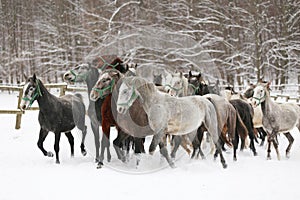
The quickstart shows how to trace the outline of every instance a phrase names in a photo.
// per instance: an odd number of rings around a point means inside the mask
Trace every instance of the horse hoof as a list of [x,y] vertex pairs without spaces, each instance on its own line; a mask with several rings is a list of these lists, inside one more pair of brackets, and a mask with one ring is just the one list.
[[287,160],[288,159],[290,158],[290,154],[288,152],[286,155]]
[[53,153],[49,151],[48,153],[47,151],[47,156],[49,157],[53,157],[55,155]]
[[125,156],[123,156],[120,160],[124,163],[126,163],[127,160]]
[[154,151],[149,152],[150,155],[153,155],[154,153]]
[[257,156],[258,155],[257,152],[253,152],[254,156]]
[[86,156],[87,154],[86,150],[82,150],[81,152],[83,156]]
[[271,157],[269,156],[268,155],[267,160],[271,160]]
[[103,167],[103,162],[99,161],[97,165],[97,169],[99,169]]
[[236,163],[237,159],[236,156],[235,158],[234,156],[233,161],[235,161]]
[[229,166],[225,163],[223,164],[222,164],[224,169],[225,169]]
[[171,163],[169,164],[172,169],[176,168],[175,164],[173,163]]
[[56,164],[60,164],[60,161],[58,160],[56,160]]

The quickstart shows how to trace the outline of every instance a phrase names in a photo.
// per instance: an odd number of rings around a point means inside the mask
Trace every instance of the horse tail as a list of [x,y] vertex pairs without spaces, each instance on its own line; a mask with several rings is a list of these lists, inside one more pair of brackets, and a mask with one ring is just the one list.
[[226,126],[222,127],[222,131],[219,126],[219,124],[220,120],[221,122],[220,117],[217,112],[217,107],[213,99],[209,97],[207,97],[207,98],[213,105],[216,111],[216,115],[218,124],[217,128],[218,126],[218,132],[220,133],[218,133],[221,138],[228,146],[232,146],[232,143],[227,139],[226,134],[227,131],[225,130],[229,127]]
[[[234,107],[230,104],[229,105],[229,111],[227,119],[227,124],[226,124],[228,129],[227,131],[229,136],[232,142],[233,140],[234,142],[236,135],[236,128],[237,120],[236,122],[237,115],[236,117],[237,113]],[[231,147],[232,145],[232,143],[229,143],[227,142],[225,143]],[[225,136],[227,139],[226,135]]]
[[237,116],[236,114],[236,132],[238,133],[242,140],[245,140],[248,135],[248,131],[240,116],[238,112],[236,112]]

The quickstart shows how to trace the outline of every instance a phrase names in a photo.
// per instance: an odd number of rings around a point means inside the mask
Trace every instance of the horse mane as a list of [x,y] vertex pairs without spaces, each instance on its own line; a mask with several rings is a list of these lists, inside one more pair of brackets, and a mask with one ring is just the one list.
[[134,86],[137,90],[142,96],[151,96],[151,94],[152,94],[157,91],[157,90],[154,84],[141,77],[129,77],[125,78],[125,83],[129,85]]

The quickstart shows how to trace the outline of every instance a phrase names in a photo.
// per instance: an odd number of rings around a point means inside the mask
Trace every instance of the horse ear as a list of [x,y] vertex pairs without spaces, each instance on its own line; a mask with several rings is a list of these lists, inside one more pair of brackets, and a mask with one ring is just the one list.
[[201,72],[200,72],[197,77],[198,80],[200,80],[202,75],[201,76]]
[[180,75],[180,79],[181,78],[183,77],[183,73],[181,71],[179,75]]
[[192,73],[193,72],[189,71],[189,77],[192,77]]
[[33,77],[33,81],[35,82],[37,78],[36,79],[36,74],[34,72]]

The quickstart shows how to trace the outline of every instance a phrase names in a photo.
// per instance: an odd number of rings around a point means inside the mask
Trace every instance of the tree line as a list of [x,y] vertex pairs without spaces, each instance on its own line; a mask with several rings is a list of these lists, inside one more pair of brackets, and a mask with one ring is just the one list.
[[[295,0],[161,0],[32,0],[0,0],[0,81],[7,83],[18,83],[24,81],[23,73],[29,75],[35,72],[39,74],[48,82],[60,82],[63,72],[81,62],[94,50],[110,43],[116,46],[128,45],[128,40],[124,43],[120,43],[120,38],[125,38],[128,32],[132,38],[139,38],[145,42],[135,42],[130,45],[130,52],[120,52],[125,56],[138,63],[151,62],[180,69],[197,69],[205,73],[210,66],[216,67],[208,74],[214,78],[214,71],[218,71],[218,77],[227,83],[242,85],[246,80],[251,82],[261,79],[274,80],[276,84],[286,83],[293,77],[300,82],[299,70],[300,58],[300,1]],[[164,39],[158,42],[162,45],[168,42],[183,43],[177,37],[188,38],[193,44],[186,46],[172,46],[165,45],[163,49],[151,44],[152,39],[157,40],[156,36]],[[146,41],[143,36],[147,30],[160,30],[158,36],[151,34]],[[169,37],[163,37],[164,33]],[[133,44],[139,44],[136,48]]]

